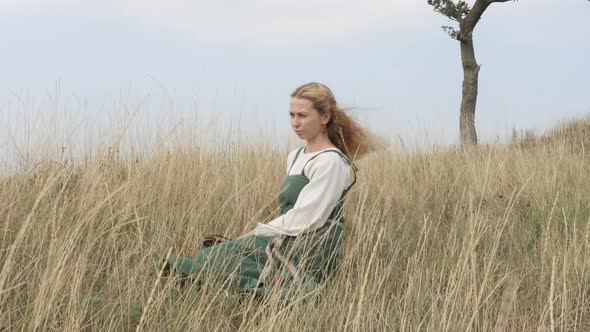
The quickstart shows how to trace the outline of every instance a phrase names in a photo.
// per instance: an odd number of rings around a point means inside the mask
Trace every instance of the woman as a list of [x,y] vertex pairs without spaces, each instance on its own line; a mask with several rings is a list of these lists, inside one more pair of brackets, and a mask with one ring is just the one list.
[[201,273],[214,273],[243,291],[252,290],[263,293],[278,287],[285,289],[293,285],[314,285],[324,280],[335,268],[338,260],[338,253],[343,235],[344,216],[342,210],[345,196],[356,181],[355,166],[350,162],[375,149],[375,144],[369,139],[369,135],[350,118],[338,105],[330,89],[322,84],[313,82],[299,87],[291,94],[290,109],[291,126],[299,138],[306,141],[306,145],[290,152],[287,159],[287,176],[282,184],[279,198],[280,216],[266,224],[259,224],[252,230],[233,240],[201,249],[195,258],[170,258],[169,263],[185,276],[197,277]]

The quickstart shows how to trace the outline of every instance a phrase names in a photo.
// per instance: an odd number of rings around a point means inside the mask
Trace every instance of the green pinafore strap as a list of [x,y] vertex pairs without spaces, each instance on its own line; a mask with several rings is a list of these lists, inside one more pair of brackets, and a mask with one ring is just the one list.
[[[280,211],[281,215],[292,209],[303,187],[309,183],[309,179],[305,174],[305,168],[310,161],[316,158],[321,154],[331,152],[339,154],[342,159],[348,164],[352,166],[354,177],[352,184],[348,188],[344,190],[336,206],[328,218],[332,220],[338,219],[343,207],[345,197],[348,192],[356,182],[356,168],[340,151],[331,149],[332,150],[326,150],[319,153],[310,158],[304,165],[300,174],[292,175],[288,175],[281,186],[281,193],[279,196]],[[298,150],[290,167],[288,172],[289,174],[298,157],[305,147],[303,147]]]

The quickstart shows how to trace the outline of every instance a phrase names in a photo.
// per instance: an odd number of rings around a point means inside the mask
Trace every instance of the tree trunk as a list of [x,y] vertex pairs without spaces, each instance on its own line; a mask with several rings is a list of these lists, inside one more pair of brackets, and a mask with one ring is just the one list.
[[[513,0],[476,0],[469,9],[466,1],[455,2],[451,0],[428,0],[429,5],[434,6],[435,10],[460,23],[458,34],[454,28],[451,28],[450,33],[452,37],[458,39],[460,44],[463,72],[462,97],[460,111],[460,138],[461,146],[472,146],[477,145],[477,136],[475,126],[475,113],[478,90],[478,76],[480,68],[476,61],[473,43],[473,31],[487,8],[493,3],[501,3]],[[447,32],[449,32],[448,27],[445,27]]]
[[475,113],[478,90],[478,76],[480,68],[476,61],[471,31],[467,34],[469,38],[460,39],[460,44],[463,72],[464,76],[462,86],[462,97],[460,109],[460,140],[461,146],[472,146],[477,145],[477,137],[475,125]]

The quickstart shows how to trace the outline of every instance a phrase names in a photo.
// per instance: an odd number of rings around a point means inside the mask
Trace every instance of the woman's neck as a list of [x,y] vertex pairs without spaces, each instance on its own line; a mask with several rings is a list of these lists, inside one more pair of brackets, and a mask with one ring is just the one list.
[[333,147],[335,147],[333,143],[330,140],[327,135],[319,135],[314,138],[307,141],[306,143],[306,147],[304,151],[306,153],[311,153],[325,149]]

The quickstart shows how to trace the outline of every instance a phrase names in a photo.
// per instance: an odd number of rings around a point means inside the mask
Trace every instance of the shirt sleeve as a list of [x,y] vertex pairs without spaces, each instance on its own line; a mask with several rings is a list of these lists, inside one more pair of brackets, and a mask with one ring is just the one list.
[[307,185],[303,187],[293,208],[283,215],[278,217],[266,224],[259,223],[253,230],[253,235],[268,236],[274,236],[283,234],[287,235],[294,236],[320,228],[328,218],[332,211],[336,206],[345,188],[349,175],[349,167],[341,158],[337,153],[325,153],[315,158],[314,163],[310,163],[309,177],[310,181]]
[[296,153],[299,149],[299,148],[296,149],[291,151],[288,155],[287,160],[286,170],[287,176],[289,171],[289,170],[294,159],[294,157]]

